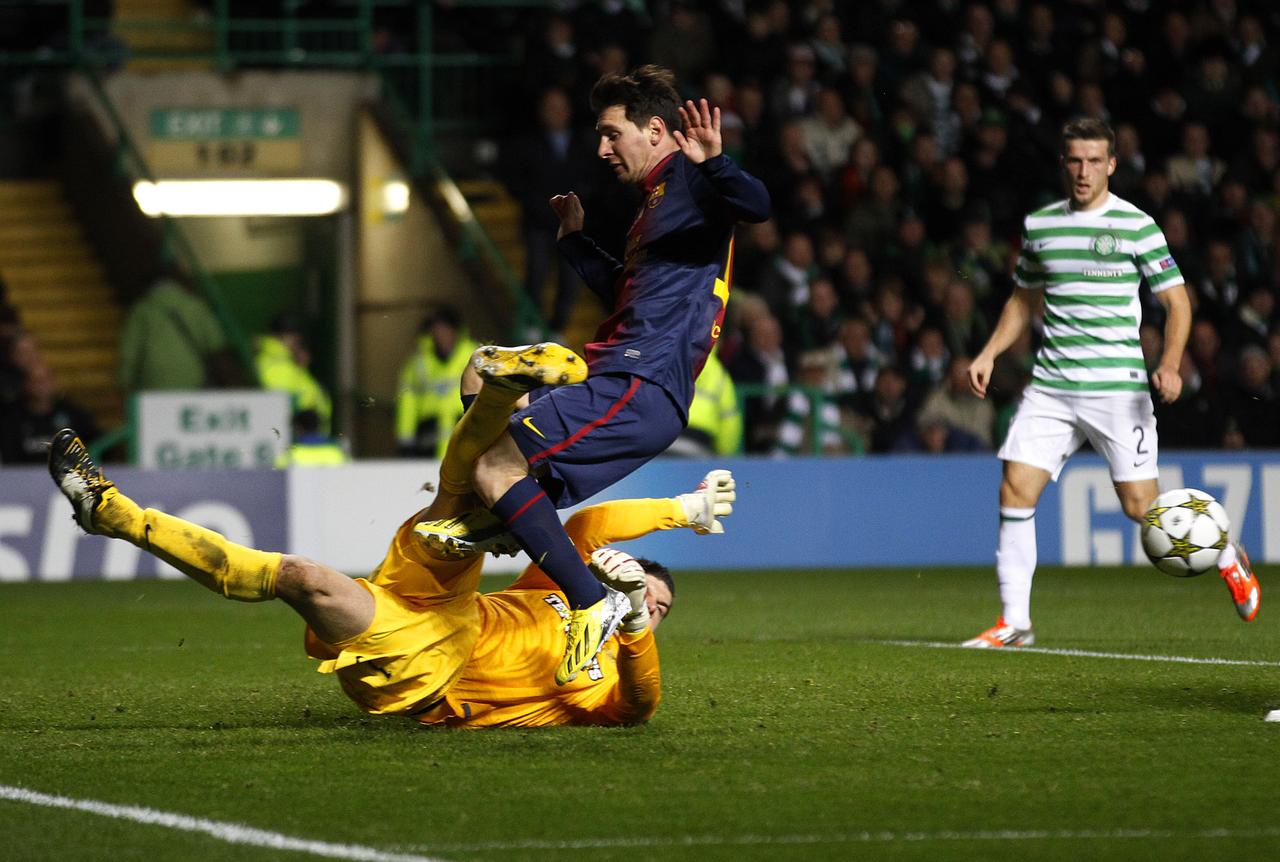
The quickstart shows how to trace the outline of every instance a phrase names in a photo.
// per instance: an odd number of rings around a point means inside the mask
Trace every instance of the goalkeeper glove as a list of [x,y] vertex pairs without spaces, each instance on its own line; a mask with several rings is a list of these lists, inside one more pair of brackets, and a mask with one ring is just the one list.
[[649,628],[650,616],[646,601],[646,572],[635,558],[625,552],[606,547],[597,550],[592,554],[588,566],[593,575],[604,584],[625,594],[631,606],[631,611],[622,618],[620,625],[622,631],[635,634]]
[[736,484],[730,471],[721,469],[710,471],[693,492],[681,495],[677,498],[683,506],[688,524],[698,534],[723,534],[724,528],[718,519],[732,514],[733,509],[732,504],[736,497]]

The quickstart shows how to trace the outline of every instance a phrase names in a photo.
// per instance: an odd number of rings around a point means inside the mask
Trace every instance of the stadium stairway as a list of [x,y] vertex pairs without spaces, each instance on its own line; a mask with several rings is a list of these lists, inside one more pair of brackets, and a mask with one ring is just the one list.
[[[522,285],[526,257],[521,228],[521,211],[519,203],[511,197],[499,181],[491,179],[458,180],[458,186],[476,217],[518,280]],[[602,316],[598,301],[584,286],[580,292],[564,334],[564,343],[576,350],[581,351],[585,343],[591,339]],[[548,308],[555,291],[555,270],[549,274],[542,296],[544,308]]]
[[0,182],[0,273],[7,285],[10,302],[19,310],[24,327],[35,336],[64,393],[93,413],[102,429],[117,427],[123,422],[123,399],[116,382],[119,331],[123,313],[99,263],[55,180],[13,180]]
[[[115,0],[111,31],[131,49],[130,54],[137,52],[156,56],[130,56],[125,66],[129,71],[142,72],[209,70],[214,66],[210,58],[214,45],[214,35],[208,13],[192,0]],[[200,57],[181,56],[198,52]]]

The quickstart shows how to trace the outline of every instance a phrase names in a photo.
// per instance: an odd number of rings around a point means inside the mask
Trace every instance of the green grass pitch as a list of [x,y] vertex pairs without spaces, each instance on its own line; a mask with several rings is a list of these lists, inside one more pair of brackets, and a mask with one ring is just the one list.
[[[1280,704],[1280,586],[1280,570],[1261,570],[1265,597],[1258,620],[1242,625],[1216,576],[1180,581],[1146,569],[1043,570],[1035,592],[1038,649],[1255,662],[1207,664],[1029,652],[962,650],[896,642],[957,642],[991,623],[998,604],[990,570],[679,573],[677,607],[660,632],[665,699],[652,723],[639,728],[441,731],[359,713],[301,652],[301,625],[285,606],[229,603],[185,582],[0,585],[0,785],[63,798],[150,809],[355,849],[347,858],[427,857],[452,860],[1027,859],[1280,859],[1280,726],[1261,719]],[[308,852],[231,843],[219,836],[0,798],[0,857],[24,860],[248,860],[320,858]]]

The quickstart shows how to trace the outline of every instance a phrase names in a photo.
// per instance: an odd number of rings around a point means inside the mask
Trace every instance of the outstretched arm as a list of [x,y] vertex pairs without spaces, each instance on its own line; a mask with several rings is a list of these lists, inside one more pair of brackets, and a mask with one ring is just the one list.
[[585,561],[596,550],[606,545],[639,537],[655,531],[687,527],[701,534],[725,532],[719,519],[732,514],[732,505],[736,498],[736,483],[728,470],[714,470],[709,473],[694,491],[674,498],[621,500],[602,503],[579,510],[566,522],[566,531]]

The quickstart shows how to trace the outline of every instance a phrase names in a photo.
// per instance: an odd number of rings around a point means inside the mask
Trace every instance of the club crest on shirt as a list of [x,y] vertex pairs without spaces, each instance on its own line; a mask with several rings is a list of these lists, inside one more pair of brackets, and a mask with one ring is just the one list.
[[1092,244],[1092,249],[1096,254],[1103,255],[1109,255],[1115,252],[1118,244],[1115,236],[1108,233],[1104,233],[1095,237]]
[[661,201],[665,195],[665,188],[666,182],[664,181],[653,188],[649,195],[646,204],[647,208],[655,208]]

